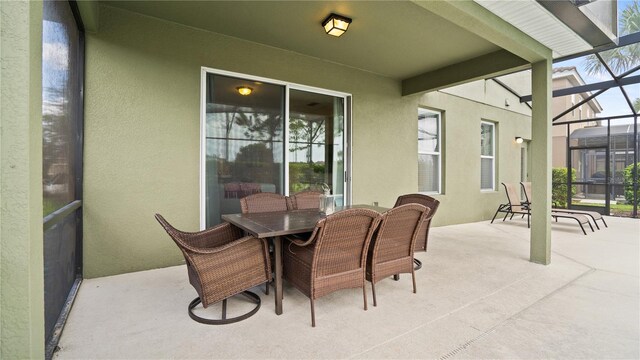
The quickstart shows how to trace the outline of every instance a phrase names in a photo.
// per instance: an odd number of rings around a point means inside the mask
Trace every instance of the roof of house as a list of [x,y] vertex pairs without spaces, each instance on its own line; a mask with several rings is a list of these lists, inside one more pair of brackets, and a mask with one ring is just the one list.
[[[566,78],[570,81],[573,86],[585,85],[586,83],[580,74],[575,66],[568,66],[566,67],[554,67],[552,77],[554,79]],[[589,101],[591,106],[594,110],[594,112],[598,113],[602,112],[603,109],[595,97]],[[582,98],[586,98],[592,95],[589,91],[581,93]]]

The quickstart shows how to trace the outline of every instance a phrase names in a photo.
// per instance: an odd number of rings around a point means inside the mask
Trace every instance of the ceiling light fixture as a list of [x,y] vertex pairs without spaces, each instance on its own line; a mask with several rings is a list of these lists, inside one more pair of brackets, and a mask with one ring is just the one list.
[[335,14],[336,13],[331,13],[322,23],[326,33],[333,36],[338,37],[345,33],[349,26],[352,21],[350,18]]
[[523,143],[524,139],[521,137],[515,137],[515,142],[519,144]]
[[245,96],[249,95],[251,94],[253,90],[251,87],[245,86],[241,86],[236,88],[239,94]]

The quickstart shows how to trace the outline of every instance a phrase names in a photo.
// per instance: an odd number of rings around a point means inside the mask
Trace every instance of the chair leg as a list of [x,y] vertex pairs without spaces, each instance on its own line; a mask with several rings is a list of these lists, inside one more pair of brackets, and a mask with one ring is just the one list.
[[608,228],[608,226],[605,221],[603,216],[601,219],[603,223],[605,226],[606,227]]
[[224,299],[222,303],[222,319],[224,320],[226,319],[227,309],[227,299]]
[[500,211],[501,210],[501,206],[499,206],[498,210],[496,212],[493,217],[491,221],[491,223],[493,223],[497,215]]
[[375,283],[372,278],[371,284],[372,286],[373,306],[375,307],[377,306],[377,302],[375,288]]
[[503,220],[504,222],[508,216],[511,212],[509,210],[508,213],[507,211],[504,217]]
[[589,223],[588,223],[592,231],[592,232],[596,232],[595,231],[590,221]]
[[245,291],[239,294],[244,296],[252,302],[255,306],[252,310],[246,313],[236,317],[231,318],[227,318],[226,313],[226,299],[224,300],[222,305],[223,309],[223,314],[222,319],[209,319],[200,317],[193,313],[193,309],[198,305],[202,303],[199,297],[195,298],[188,306],[188,313],[190,318],[200,323],[210,325],[221,325],[228,324],[240,321],[248,318],[255,314],[260,308],[261,302],[260,297],[256,294],[249,291]]
[[512,220],[515,214],[516,213],[512,213],[510,219],[511,220]]
[[413,263],[414,261],[414,266],[415,264],[414,270],[420,270],[422,267],[422,263],[419,259],[415,259],[414,257]]
[[265,294],[268,295],[269,295],[269,291],[270,283],[269,280],[267,283],[266,281],[265,288]]
[[395,274],[394,276],[393,274],[393,278],[395,281],[399,281],[400,277],[400,276],[399,274]]
[[315,316],[314,299],[312,298],[310,298],[311,311],[312,327],[314,327],[316,326],[315,321]]
[[368,310],[367,305],[366,286],[366,280],[363,280],[362,288],[363,290],[364,310]]
[[579,226],[580,224],[581,229],[584,234],[584,235],[588,235],[587,234],[582,224],[578,221]]
[[415,272],[412,268],[412,274],[413,288],[413,292],[415,295],[416,291],[416,285]]

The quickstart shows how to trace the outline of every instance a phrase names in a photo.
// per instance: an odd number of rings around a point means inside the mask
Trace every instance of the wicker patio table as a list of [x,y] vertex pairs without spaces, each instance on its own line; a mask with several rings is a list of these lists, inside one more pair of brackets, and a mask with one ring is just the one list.
[[[242,214],[230,214],[222,215],[222,220],[232,224],[240,228],[250,234],[258,238],[271,238],[274,245],[274,262],[275,274],[274,283],[276,291],[275,298],[275,311],[277,315],[281,315],[283,311],[282,300],[283,296],[282,281],[282,236],[288,235],[299,234],[313,231],[317,221],[327,216],[314,208],[313,210],[295,210],[280,212],[273,212]],[[374,210],[381,212],[388,210],[387,208],[365,205],[349,205],[351,206],[338,207],[336,211],[352,208],[365,208]]]

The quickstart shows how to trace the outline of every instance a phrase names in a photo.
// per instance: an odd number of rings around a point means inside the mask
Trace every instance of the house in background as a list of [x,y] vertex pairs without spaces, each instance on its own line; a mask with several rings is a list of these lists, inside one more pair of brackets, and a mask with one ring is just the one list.
[[[567,161],[567,145],[568,131],[567,126],[560,126],[556,124],[578,120],[597,118],[603,109],[597,99],[593,98],[584,104],[572,110],[554,122],[552,133],[552,167],[566,167]],[[553,79],[552,84],[554,90],[563,89],[584,85],[586,84],[575,67],[558,67],[553,69]],[[553,113],[554,118],[577,104],[591,95],[591,91],[568,96],[554,97],[552,105]],[[573,124],[570,127],[570,132],[583,128],[598,126],[598,121],[592,121]]]

